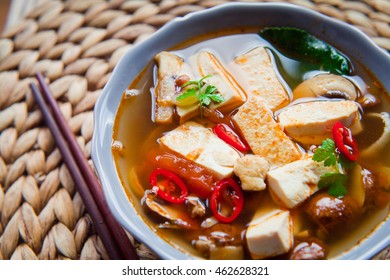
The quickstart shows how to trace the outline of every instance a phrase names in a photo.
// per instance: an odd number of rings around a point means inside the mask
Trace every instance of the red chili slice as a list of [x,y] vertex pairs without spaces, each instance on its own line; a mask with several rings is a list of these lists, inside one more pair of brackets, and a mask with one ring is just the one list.
[[[151,185],[158,188],[157,195],[163,199],[171,203],[180,204],[185,202],[188,196],[188,191],[186,186],[182,180],[175,174],[167,170],[160,168],[156,168],[151,174],[149,180]],[[178,197],[171,195],[175,191],[168,188],[171,182],[173,182],[175,186],[180,189],[180,196]],[[158,184],[158,176],[164,177],[163,184]],[[160,188],[164,186],[164,189]]]
[[213,132],[221,139],[228,144],[233,147],[240,151],[244,152],[245,151],[249,151],[250,149],[249,145],[244,141],[240,139],[240,138],[234,130],[226,124],[221,123],[217,125],[213,128]]
[[[210,207],[213,214],[220,222],[225,223],[230,223],[234,221],[238,217],[241,212],[243,208],[244,202],[244,198],[243,193],[240,186],[234,179],[230,178],[226,178],[218,182],[215,187],[211,196],[210,201]],[[220,204],[222,199],[224,199],[224,191],[227,191],[230,201],[232,204],[232,210],[230,216],[225,216],[221,214],[220,209]]]
[[340,122],[336,122],[333,127],[332,130],[333,137],[335,142],[335,144],[339,151],[348,159],[352,161],[356,161],[358,159],[359,155],[359,151],[358,146],[355,140],[352,135],[351,130],[346,127],[341,123]]

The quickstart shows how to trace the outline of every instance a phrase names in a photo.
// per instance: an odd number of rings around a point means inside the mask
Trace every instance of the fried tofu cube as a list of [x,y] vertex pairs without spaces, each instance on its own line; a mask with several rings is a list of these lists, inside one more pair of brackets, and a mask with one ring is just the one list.
[[332,167],[325,167],[322,162],[314,162],[311,158],[307,158],[293,162],[268,172],[267,177],[268,186],[271,194],[276,203],[287,208],[292,208],[297,206],[303,202],[318,190],[318,184],[321,175],[332,171]]
[[211,130],[193,121],[188,121],[165,135],[159,139],[160,144],[164,145],[165,147],[189,160],[206,168],[215,174],[219,178],[225,178],[231,176],[233,173],[233,168],[234,164],[239,157],[239,154],[232,148],[222,140],[215,135]]
[[353,133],[357,133],[361,131],[359,108],[355,102],[351,101],[316,101],[312,102],[301,103],[287,107],[278,115],[279,123],[283,126],[286,133],[295,140],[304,144],[314,144],[319,145],[325,138],[332,138],[332,128],[335,122],[339,121],[351,129]]
[[174,105],[172,101],[174,97],[176,89],[175,82],[176,78],[180,72],[183,62],[181,58],[169,52],[164,51],[159,53],[155,56],[155,60],[157,64],[157,84],[155,88],[155,122],[158,124],[168,124],[172,122],[174,111]]
[[186,106],[184,107],[178,106],[176,108],[177,115],[179,116],[180,125],[191,119],[199,115],[199,110],[200,112],[199,105],[200,104],[194,104],[196,105]]
[[220,103],[212,103],[210,106],[211,109],[217,109],[223,112],[227,112],[241,105],[245,102],[246,98],[245,94],[241,88],[232,76],[224,67],[218,59],[210,52],[202,51],[197,54],[196,59],[198,68],[200,73],[202,77],[208,75],[212,75],[204,81],[216,87],[218,91],[223,97],[224,101]]
[[252,97],[243,105],[239,108],[238,112],[234,115],[233,120],[236,126],[244,137],[254,154],[258,155],[265,158],[269,162],[271,166],[281,166],[290,162],[300,159],[301,155],[297,147],[288,137],[283,131],[281,127],[273,118],[272,113],[267,106],[264,99],[257,97]]
[[270,56],[264,47],[257,47],[242,55],[235,58],[234,63],[240,68],[243,73],[242,76],[245,82],[244,88],[249,98],[252,95],[259,96],[266,100],[270,109],[274,111],[287,105],[290,98],[287,91],[278,78],[271,60]]
[[287,253],[293,247],[293,228],[292,219],[289,211],[280,210],[255,220],[251,222],[247,229],[246,233],[247,247],[253,259],[263,259],[272,257]]
[[264,181],[267,173],[269,169],[269,162],[262,157],[255,155],[245,155],[237,160],[234,166],[234,171],[235,175],[239,177],[241,182],[242,189],[248,191],[260,191],[265,189],[266,185]]

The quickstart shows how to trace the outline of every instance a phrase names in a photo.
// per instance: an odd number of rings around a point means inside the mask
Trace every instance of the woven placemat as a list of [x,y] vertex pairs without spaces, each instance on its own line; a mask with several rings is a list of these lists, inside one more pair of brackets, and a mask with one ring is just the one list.
[[[0,40],[0,233],[0,259],[108,259],[107,254],[95,231],[89,216],[86,212],[82,201],[54,143],[49,130],[43,123],[41,113],[35,105],[28,84],[35,81],[34,75],[38,70],[45,74],[67,120],[86,156],[90,158],[91,139],[93,131],[93,107],[120,56],[134,45],[146,38],[167,22],[176,17],[231,1],[217,0],[175,0],[153,1],[143,0],[135,1],[113,0],[69,0],[65,1],[48,1],[31,11],[23,22],[6,30]],[[372,38],[381,47],[390,51],[390,0],[345,1],[339,0],[293,0],[285,1],[305,6],[357,26]],[[141,259],[151,259],[156,258],[145,245],[139,243],[129,235]],[[376,257],[382,259],[390,257],[388,248]]]

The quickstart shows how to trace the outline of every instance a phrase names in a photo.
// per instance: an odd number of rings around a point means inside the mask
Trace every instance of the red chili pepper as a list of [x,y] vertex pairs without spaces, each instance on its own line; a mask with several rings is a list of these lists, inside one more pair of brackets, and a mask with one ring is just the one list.
[[249,151],[250,149],[249,145],[244,141],[240,139],[240,138],[234,130],[226,124],[220,123],[221,124],[217,124],[213,129],[213,132],[221,139],[225,142],[238,150],[243,152],[245,151]]
[[[186,186],[182,180],[175,174],[167,170],[160,168],[158,168],[152,172],[149,179],[150,183],[153,187],[158,187],[157,194],[163,199],[171,203],[180,204],[185,202],[188,196],[188,191]],[[174,190],[170,190],[169,188],[171,181],[177,187],[181,190],[180,196],[176,197],[171,194]],[[164,184],[158,184],[158,176],[165,177]],[[160,188],[164,186],[164,189]]]
[[352,161],[356,161],[358,159],[359,155],[359,151],[358,146],[355,140],[352,135],[351,131],[341,123],[340,122],[336,122],[333,127],[332,130],[333,137],[335,142],[335,144],[339,151],[348,159]]
[[[243,208],[244,202],[244,197],[241,188],[235,180],[231,178],[227,178],[218,182],[215,187],[211,196],[210,201],[210,207],[213,214],[220,222],[227,223],[233,222],[237,218],[241,212]],[[220,213],[220,203],[224,196],[224,191],[227,191],[229,198],[232,203],[232,211],[230,216],[225,216]]]

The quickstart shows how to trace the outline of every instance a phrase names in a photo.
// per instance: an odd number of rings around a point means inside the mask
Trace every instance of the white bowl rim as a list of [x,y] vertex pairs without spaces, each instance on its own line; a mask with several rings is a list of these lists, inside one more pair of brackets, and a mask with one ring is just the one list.
[[[94,107],[94,130],[91,155],[102,185],[103,191],[110,209],[117,220],[138,240],[149,246],[161,259],[191,259],[196,258],[173,246],[160,237],[138,216],[138,212],[127,198],[116,171],[111,149],[112,128],[118,104],[113,104],[107,96],[118,94],[113,88],[126,88],[131,83],[123,82],[129,77],[124,77],[121,73],[126,68],[137,68],[133,65],[125,62],[131,55],[159,42],[166,33],[170,33],[184,23],[194,20],[216,16],[223,12],[238,10],[248,12],[248,8],[258,10],[260,13],[262,9],[276,9],[300,14],[309,19],[324,23],[327,27],[346,30],[352,33],[353,37],[375,56],[375,61],[380,61],[385,64],[384,68],[390,69],[390,57],[384,50],[380,48],[366,35],[356,28],[348,24],[329,17],[307,8],[287,3],[227,3],[218,6],[176,18],[159,29],[149,38],[131,48],[123,57],[115,68],[109,81],[104,88]],[[354,248],[337,258],[343,259],[369,259],[390,243],[390,221],[381,224],[376,231]],[[385,74],[376,76],[383,84]],[[385,86],[389,92],[390,82]],[[149,61],[144,61],[144,68]],[[107,104],[114,105],[107,109]],[[158,51],[169,49],[163,48]]]

